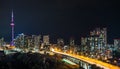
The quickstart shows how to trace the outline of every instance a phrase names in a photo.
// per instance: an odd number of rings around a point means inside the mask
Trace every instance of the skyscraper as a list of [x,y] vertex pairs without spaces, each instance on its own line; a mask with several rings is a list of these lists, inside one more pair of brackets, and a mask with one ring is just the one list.
[[43,42],[45,45],[49,45],[50,41],[49,43],[49,35],[44,35],[43,38]]
[[120,50],[120,39],[114,39],[114,49],[116,50]]
[[40,44],[41,35],[32,35],[33,39],[34,48],[36,51],[39,50]]
[[70,46],[74,46],[75,45],[75,41],[73,37],[71,37],[70,40]]
[[25,35],[23,34],[24,33],[20,34],[14,39],[14,45],[19,48],[24,48],[25,39],[24,41]]
[[86,53],[86,52],[92,55],[95,55],[96,57],[100,55],[104,55],[102,54],[107,55],[103,52],[105,52],[107,48],[107,28],[101,28],[103,29],[99,28],[97,28],[95,29],[91,31],[90,30],[90,35],[89,36],[84,38],[84,37],[81,38],[81,42],[82,50],[83,51]]
[[10,23],[12,30],[12,35],[11,46],[14,46],[14,24],[15,26],[14,21],[14,17],[13,12],[12,10],[11,21],[11,25]]
[[[94,46],[94,48],[97,48],[97,49],[104,49],[106,46],[107,45],[107,29],[106,28],[100,29],[100,28],[97,28],[96,29],[90,32],[90,36],[91,36],[91,38],[93,38],[90,40],[93,47]],[[93,39],[93,40],[92,39]]]
[[100,38],[103,42],[105,44],[107,44],[107,28],[100,29],[102,28],[96,28],[96,29],[90,32],[90,36],[96,36]]

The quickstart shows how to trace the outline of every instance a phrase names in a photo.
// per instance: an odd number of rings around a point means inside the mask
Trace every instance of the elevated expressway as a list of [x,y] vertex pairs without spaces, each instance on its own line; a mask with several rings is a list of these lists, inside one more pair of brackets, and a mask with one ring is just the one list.
[[[88,66],[94,64],[99,67],[105,69],[120,69],[120,67],[112,65],[112,64],[107,63],[94,59],[83,56],[71,54],[60,52],[56,50],[52,49],[52,52],[64,55],[72,57],[80,60],[81,61],[88,63],[90,65],[85,65]],[[84,69],[91,69],[88,67],[86,68]]]

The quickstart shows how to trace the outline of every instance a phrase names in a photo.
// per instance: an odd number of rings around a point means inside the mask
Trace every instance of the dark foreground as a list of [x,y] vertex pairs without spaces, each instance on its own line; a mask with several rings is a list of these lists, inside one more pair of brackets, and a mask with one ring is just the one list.
[[38,53],[14,53],[16,54],[12,54],[5,56],[0,57],[0,69],[73,69],[68,66],[70,65],[67,65],[57,59],[53,56],[47,55],[49,54],[45,55],[42,55]]

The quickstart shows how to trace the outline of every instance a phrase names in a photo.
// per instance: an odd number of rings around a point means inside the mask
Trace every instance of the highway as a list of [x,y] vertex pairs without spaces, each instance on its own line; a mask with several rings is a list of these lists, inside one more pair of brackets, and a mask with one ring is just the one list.
[[107,63],[94,59],[83,56],[71,54],[60,52],[56,50],[52,49],[53,52],[56,53],[62,54],[65,55],[70,56],[74,58],[79,59],[86,62],[90,64],[94,64],[102,68],[107,69],[120,69],[120,67],[112,65],[112,64]]

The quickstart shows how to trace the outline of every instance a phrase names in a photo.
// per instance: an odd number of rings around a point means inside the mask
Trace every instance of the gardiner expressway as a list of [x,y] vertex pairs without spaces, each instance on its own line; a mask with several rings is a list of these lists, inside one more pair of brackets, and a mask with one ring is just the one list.
[[107,63],[94,59],[83,56],[71,54],[60,52],[56,50],[52,49],[52,52],[64,55],[72,57],[83,61],[88,63],[92,65],[92,64],[96,64],[95,65],[104,69],[120,69],[120,67]]

